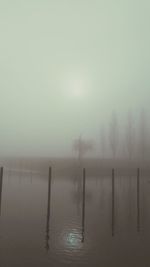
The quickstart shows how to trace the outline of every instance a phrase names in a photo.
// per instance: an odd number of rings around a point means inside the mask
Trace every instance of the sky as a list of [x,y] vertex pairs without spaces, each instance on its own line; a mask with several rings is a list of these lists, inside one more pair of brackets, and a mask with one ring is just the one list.
[[149,51],[150,43],[150,18],[149,14],[150,4],[148,0],[141,1],[137,0],[61,0],[13,0],[0,0],[0,130],[0,154],[5,155],[66,156],[72,154],[72,142],[81,135],[85,138],[98,139],[100,125],[104,123],[108,124],[111,113],[114,109],[122,122],[130,108],[136,113],[144,107],[149,111],[150,87],[149,75],[150,55]]

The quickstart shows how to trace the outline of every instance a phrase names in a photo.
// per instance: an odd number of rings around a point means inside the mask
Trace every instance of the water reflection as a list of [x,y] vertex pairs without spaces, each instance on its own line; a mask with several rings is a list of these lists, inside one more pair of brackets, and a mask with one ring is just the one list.
[[0,216],[1,214],[1,208],[2,196],[2,192],[3,178],[3,167],[1,167],[0,170]]
[[85,202],[86,190],[85,186],[86,184],[86,172],[84,167],[83,169],[81,162],[80,164],[78,163],[74,171],[74,183],[76,187],[75,193],[74,191],[73,194],[75,203],[76,201],[77,208],[77,212],[78,216],[81,216],[81,241],[83,244],[85,237]]
[[66,247],[68,247],[68,249],[78,250],[79,249],[82,247],[81,239],[81,235],[78,230],[78,229],[73,228],[75,229],[70,229],[70,232],[67,232],[63,234],[63,242]]
[[114,236],[115,232],[115,176],[114,169],[112,169],[112,236]]
[[137,172],[137,231],[140,232],[140,171],[138,167]]
[[50,166],[49,170],[48,185],[48,192],[47,207],[47,213],[46,228],[46,235],[45,239],[46,243],[45,242],[45,247],[48,252],[49,248],[49,240],[50,236],[49,235],[50,219],[50,210],[51,194],[51,185],[52,171]]
[[[32,171],[33,175],[33,182],[32,187],[30,181],[31,171],[21,172],[22,180],[20,185],[19,181],[18,172],[13,169],[11,172],[11,184],[8,184],[8,179],[9,169],[5,170],[3,181],[0,178],[0,205],[3,194],[3,212],[1,216],[0,230],[2,234],[0,240],[0,248],[1,254],[0,265],[5,266],[26,266],[27,262],[21,263],[22,259],[28,258],[33,260],[33,262],[29,262],[27,266],[41,266],[45,267],[50,266],[54,267],[63,266],[96,266],[121,266],[122,259],[126,261],[126,266],[132,267],[133,266],[141,267],[139,260],[142,251],[141,259],[144,258],[149,262],[148,245],[150,238],[149,219],[150,221],[149,208],[150,199],[148,178],[144,177],[141,170],[134,170],[134,176],[127,175],[119,176],[116,170],[109,171],[109,175],[100,177],[96,184],[97,177],[90,177],[89,172],[81,167],[78,171],[77,176],[73,183],[70,177],[52,177],[52,169],[49,167],[49,174],[44,176],[41,172]],[[78,215],[76,205],[78,202],[80,211]],[[52,204],[53,199],[53,215],[51,218]],[[128,254],[133,251],[128,261]],[[43,243],[43,228],[44,230],[44,246]],[[16,260],[20,256],[20,262]],[[141,195],[144,194],[144,201]],[[143,205],[145,210],[143,215]],[[140,230],[140,235],[136,232]],[[49,252],[46,256],[45,251]],[[110,254],[108,258],[108,250]]]
[[82,191],[83,196],[81,197],[83,197],[82,206],[82,237],[81,242],[83,243],[84,242],[85,234],[85,188],[86,178],[85,167],[83,170],[83,193]]
[[82,165],[78,165],[76,166],[75,166],[73,174],[73,182],[75,187],[75,191],[73,188],[73,192],[72,195],[75,202],[76,203],[77,211],[78,216],[80,216],[81,209],[82,203],[82,182],[83,174],[82,169],[83,171]]
[[[76,204],[77,210],[77,214],[81,219],[81,243],[83,243],[85,239],[85,209],[86,205],[88,206],[92,200],[92,192],[91,188],[86,186],[86,170],[83,166],[81,162],[77,162],[76,166],[74,167],[73,178],[73,182],[75,186],[75,190],[74,188],[72,194],[73,199]],[[92,179],[91,180],[92,182]]]

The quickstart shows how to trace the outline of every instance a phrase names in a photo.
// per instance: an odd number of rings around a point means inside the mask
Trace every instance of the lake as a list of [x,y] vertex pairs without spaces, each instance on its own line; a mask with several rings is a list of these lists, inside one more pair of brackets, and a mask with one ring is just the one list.
[[135,170],[130,173],[123,173],[115,171],[113,176],[112,170],[108,170],[107,174],[92,175],[88,170],[79,169],[73,173],[62,175],[56,172],[35,168],[27,169],[10,167],[6,166],[4,169],[1,187],[1,197],[0,203],[1,207],[0,222],[0,266],[5,267],[28,267],[32,266],[41,267],[50,267],[70,266],[79,267],[83,266],[108,267],[150,267],[150,254],[149,250],[150,242],[150,176],[144,172]]

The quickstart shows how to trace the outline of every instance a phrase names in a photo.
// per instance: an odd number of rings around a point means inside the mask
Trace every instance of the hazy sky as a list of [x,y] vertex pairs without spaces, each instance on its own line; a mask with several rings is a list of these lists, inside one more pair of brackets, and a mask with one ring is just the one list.
[[125,116],[129,108],[133,109],[135,112],[143,107],[149,107],[150,95],[149,67],[150,63],[150,30],[150,1],[126,0],[45,0],[0,0],[0,126],[0,147],[1,153],[13,154],[54,155],[70,154],[72,140],[81,134],[86,138],[98,139],[99,129],[102,122],[108,123],[111,112],[115,109],[121,116]]

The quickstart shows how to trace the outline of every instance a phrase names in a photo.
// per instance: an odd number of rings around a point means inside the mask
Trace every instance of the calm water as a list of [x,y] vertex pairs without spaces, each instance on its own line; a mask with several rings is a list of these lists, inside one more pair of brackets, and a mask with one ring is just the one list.
[[86,172],[85,197],[84,196],[83,177],[79,174],[62,177],[54,174],[49,182],[48,174],[34,171],[25,171],[9,169],[4,169],[3,182],[1,200],[0,233],[0,267],[9,267],[16,266],[23,267],[38,266],[42,267],[53,266],[51,267],[69,266],[122,267],[143,267],[150,266],[150,254],[149,250],[150,244],[150,178],[147,176],[140,176],[139,186],[138,186],[136,174],[131,176],[115,176],[113,189],[111,175],[96,177],[91,177]]

